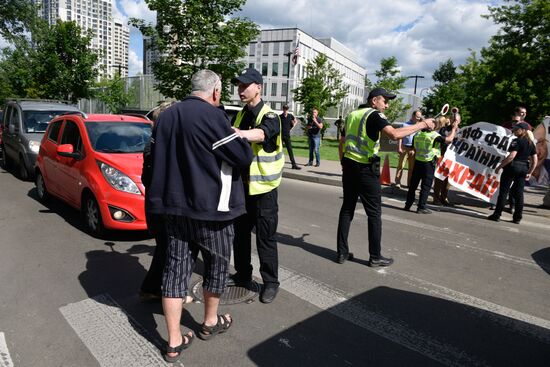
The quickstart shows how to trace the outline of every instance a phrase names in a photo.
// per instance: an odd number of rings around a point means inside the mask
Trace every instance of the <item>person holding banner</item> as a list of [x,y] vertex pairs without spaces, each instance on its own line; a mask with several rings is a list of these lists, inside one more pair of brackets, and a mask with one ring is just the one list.
[[[440,180],[439,178],[435,178],[434,185],[433,199],[434,205],[453,206],[448,200],[448,193],[449,189],[448,178],[444,180]],[[461,119],[457,108],[457,112],[453,114],[450,120],[445,118],[440,118],[441,126],[438,132],[441,136],[446,137],[452,134],[453,128],[456,122],[456,126],[460,125]],[[441,143],[441,156],[444,156],[448,145],[447,143]]]
[[524,198],[523,193],[526,180],[529,180],[537,164],[537,158],[535,146],[530,139],[527,133],[529,126],[526,122],[521,122],[514,125],[512,131],[516,138],[510,143],[509,154],[496,168],[497,173],[504,168],[500,182],[500,190],[496,206],[494,213],[487,218],[498,222],[504,208],[505,202],[512,185],[512,194],[514,198],[515,204],[512,223],[519,224],[522,218],[523,206]]
[[[413,146],[415,150],[415,162],[404,210],[409,211],[414,201],[416,190],[420,182],[422,182],[418,204],[417,213],[424,214],[431,214],[430,210],[426,208],[427,199],[434,179],[435,164],[438,158],[441,154],[441,146],[444,144],[450,144],[453,140],[456,134],[459,119],[453,122],[450,134],[444,138],[437,132],[430,129],[424,129],[413,137]],[[443,115],[436,120],[436,128],[439,128],[448,121]]]
[[349,259],[353,259],[353,254],[349,252],[348,237],[358,198],[360,198],[368,218],[368,238],[370,258],[367,265],[371,267],[390,266],[394,260],[381,255],[381,235],[382,231],[381,206],[380,161],[378,154],[381,132],[393,140],[399,139],[425,128],[433,129],[434,125],[433,119],[422,120],[413,125],[396,129],[392,127],[383,113],[388,107],[389,101],[396,98],[395,94],[389,92],[382,88],[374,88],[368,95],[367,104],[361,105],[347,116],[346,121],[345,135],[341,137],[339,150],[341,154],[343,193],[344,199],[340,210],[337,234],[337,253],[336,262],[342,264]]

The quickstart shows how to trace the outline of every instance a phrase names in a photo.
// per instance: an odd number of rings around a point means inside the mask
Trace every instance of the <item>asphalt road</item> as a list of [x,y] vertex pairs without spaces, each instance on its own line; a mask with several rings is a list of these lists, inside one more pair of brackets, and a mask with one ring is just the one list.
[[[504,222],[496,223],[481,219],[486,214],[462,208],[425,215],[400,210],[403,204],[400,198],[383,197],[383,253],[396,259],[394,267],[376,270],[365,266],[368,259],[366,217],[359,203],[349,238],[356,260],[342,265],[334,263],[337,217],[341,202],[341,188],[285,179],[280,189],[279,247],[281,291],[273,304],[265,305],[258,301],[222,307],[222,311],[232,313],[236,323],[227,333],[207,342],[197,340],[185,353],[181,363],[190,366],[423,366],[547,366],[550,356],[550,231],[547,218],[526,216],[520,226]],[[154,241],[141,233],[115,233],[103,240],[91,238],[81,230],[78,212],[57,201],[44,205],[37,201],[34,186],[0,169],[0,366],[163,366],[159,348],[165,344],[166,330],[160,304],[138,302],[137,291],[151,259]],[[181,330],[197,329],[202,319],[202,304],[191,304],[184,312]]]

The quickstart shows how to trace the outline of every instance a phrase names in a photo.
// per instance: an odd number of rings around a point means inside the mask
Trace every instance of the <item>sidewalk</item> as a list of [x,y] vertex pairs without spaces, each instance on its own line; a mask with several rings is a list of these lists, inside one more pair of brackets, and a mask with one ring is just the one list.
[[[283,174],[283,178],[287,178],[341,187],[341,166],[339,161],[322,160],[320,167],[308,166],[306,168],[307,158],[299,157],[295,157],[297,164],[303,169],[299,170],[291,170],[291,165],[285,150],[285,156],[286,160]],[[550,219],[550,210],[539,208],[547,188],[535,187],[526,187],[524,195],[524,215],[532,215],[540,217],[545,217]],[[490,204],[451,187],[449,194],[449,200],[458,207],[471,209],[488,215],[493,212],[490,209]],[[407,193],[407,187],[399,189],[394,187],[382,185],[382,190],[383,196],[388,197],[399,198],[404,201]],[[390,175],[392,183],[394,182],[396,169],[390,167]],[[433,198],[430,194],[427,204],[431,204]],[[404,172],[402,181],[406,181],[407,173]],[[417,198],[420,187],[417,190]]]

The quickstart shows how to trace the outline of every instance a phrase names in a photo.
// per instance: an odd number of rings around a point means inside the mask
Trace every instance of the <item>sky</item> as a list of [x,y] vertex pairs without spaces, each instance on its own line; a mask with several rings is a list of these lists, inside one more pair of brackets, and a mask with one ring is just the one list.
[[[455,65],[463,64],[472,51],[478,52],[499,29],[490,19],[485,19],[481,15],[488,14],[488,6],[502,5],[502,0],[485,1],[481,0],[291,0],[248,0],[242,10],[234,15],[248,18],[258,24],[262,29],[296,27],[315,37],[322,38],[332,37],[344,44],[358,55],[361,65],[366,68],[370,80],[375,82],[374,72],[380,67],[380,59],[395,56],[401,69],[401,74],[406,76],[421,75],[425,79],[418,79],[417,94],[433,85],[431,77],[437,67],[448,59],[452,59]],[[154,23],[157,15],[149,9],[143,0],[113,0],[116,17],[126,20],[132,17],[137,17]],[[142,72],[142,37],[138,30],[131,27],[130,36],[129,75],[135,75]],[[408,79],[405,90],[412,91],[415,79]]]

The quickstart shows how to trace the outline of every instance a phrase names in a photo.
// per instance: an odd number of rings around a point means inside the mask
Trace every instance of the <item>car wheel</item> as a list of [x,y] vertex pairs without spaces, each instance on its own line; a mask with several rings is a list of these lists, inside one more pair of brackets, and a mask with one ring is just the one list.
[[24,181],[27,181],[29,178],[29,174],[26,168],[25,162],[23,156],[19,156],[18,167],[18,174],[20,179]]
[[42,176],[41,172],[38,171],[36,175],[35,181],[35,185],[36,185],[38,199],[42,202],[46,202],[48,198],[48,194],[44,180],[43,176]]
[[95,237],[99,237],[104,234],[104,230],[103,223],[99,206],[94,196],[90,194],[84,200],[82,209],[84,222],[86,229],[89,233]]
[[2,164],[3,168],[7,170],[8,169],[10,168],[10,161],[6,151],[5,146],[2,146]]

